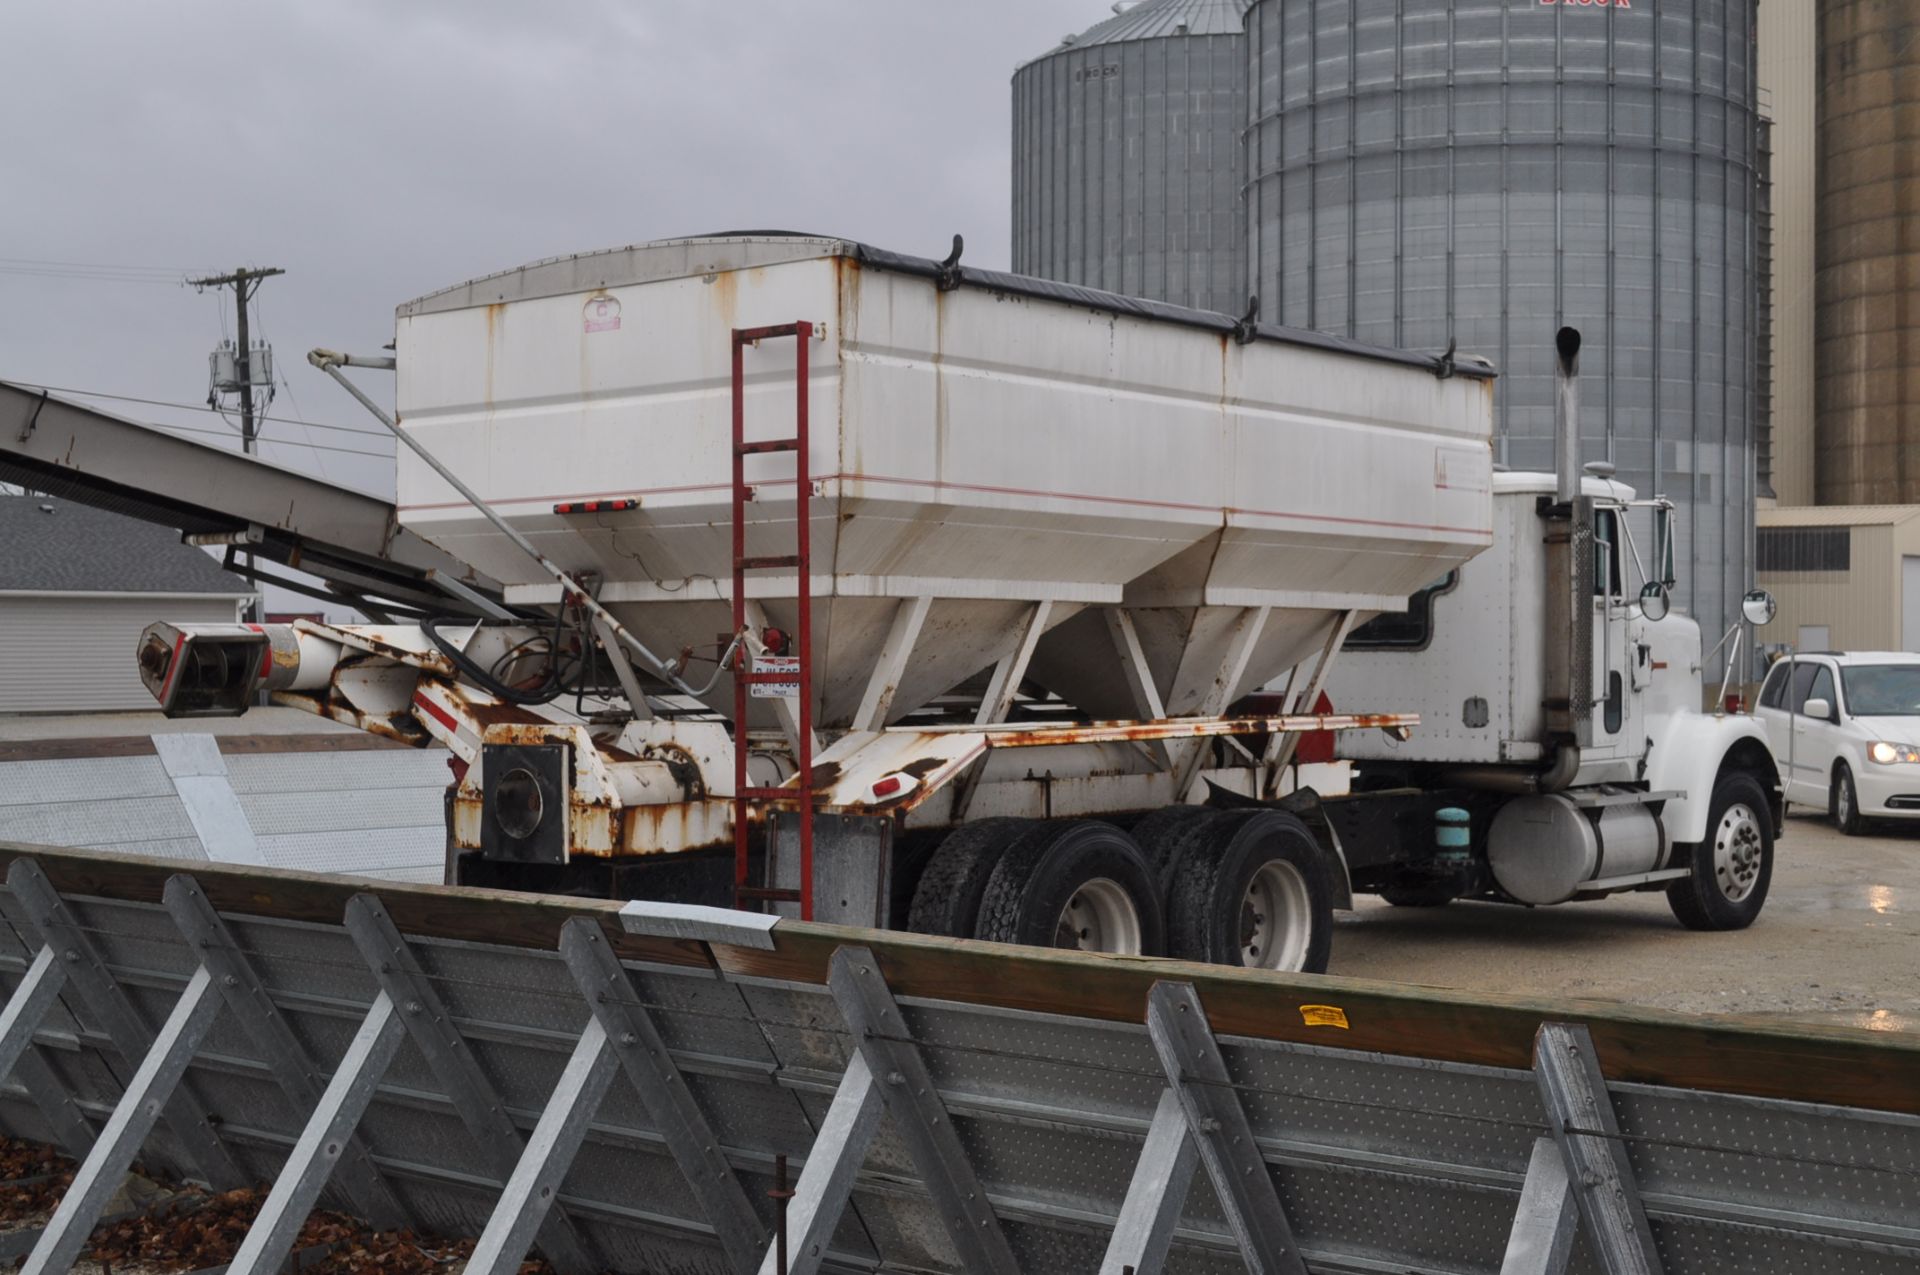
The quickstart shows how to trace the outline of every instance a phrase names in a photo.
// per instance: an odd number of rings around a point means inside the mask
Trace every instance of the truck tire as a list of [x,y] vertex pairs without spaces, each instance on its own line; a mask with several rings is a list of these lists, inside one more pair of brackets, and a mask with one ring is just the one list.
[[1846,763],[1842,762],[1837,766],[1830,792],[1830,813],[1839,832],[1846,836],[1858,836],[1865,830],[1865,822],[1860,813],[1856,784]]
[[1176,864],[1168,905],[1168,927],[1172,953],[1182,959],[1291,972],[1324,973],[1330,960],[1333,922],[1332,891],[1325,852],[1304,824],[1293,814],[1270,809],[1227,812],[1205,826],[1210,844],[1189,847]]
[[1219,810],[1197,805],[1173,805],[1152,813],[1133,826],[1132,835],[1156,875],[1163,900],[1170,885],[1173,871],[1179,857],[1194,838],[1195,830],[1221,814]]
[[1032,826],[1029,820],[1014,818],[991,818],[964,825],[948,834],[936,848],[917,882],[906,925],[911,932],[952,937],[972,937],[986,886],[1005,849]]
[[1679,846],[1691,873],[1668,887],[1668,901],[1677,919],[1689,929],[1719,931],[1743,929],[1752,923],[1762,909],[1769,889],[1773,862],[1773,830],[1766,791],[1750,773],[1738,771],[1723,773],[1715,784],[1708,813],[1706,837],[1701,842]]
[[1154,874],[1133,838],[1115,826],[1093,819],[1038,824],[1007,846],[987,883],[973,935],[979,939],[1033,946],[1070,948],[1127,954],[1160,955],[1165,951],[1165,917]]

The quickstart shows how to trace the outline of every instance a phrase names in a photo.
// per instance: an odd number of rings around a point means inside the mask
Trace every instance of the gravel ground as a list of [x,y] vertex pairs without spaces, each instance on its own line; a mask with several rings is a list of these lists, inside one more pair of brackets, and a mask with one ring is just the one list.
[[1396,909],[1371,896],[1359,896],[1355,913],[1338,915],[1331,973],[1444,987],[1541,996],[1595,996],[1672,1010],[1752,1014],[1920,1033],[1920,826],[1882,825],[1869,837],[1845,838],[1815,812],[1794,808],[1778,846],[1769,902],[1747,931],[1721,934],[1690,933],[1674,921],[1663,894],[1638,894],[1546,909],[1461,901],[1439,909]]

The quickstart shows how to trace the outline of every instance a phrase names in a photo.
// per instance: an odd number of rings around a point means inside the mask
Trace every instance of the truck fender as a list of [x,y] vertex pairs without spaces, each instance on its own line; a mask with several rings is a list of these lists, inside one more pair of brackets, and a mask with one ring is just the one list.
[[1341,911],[1353,910],[1351,876],[1345,850],[1335,829],[1325,812],[1320,794],[1311,787],[1303,787],[1276,801],[1263,801],[1236,793],[1208,780],[1209,797],[1206,805],[1227,809],[1266,807],[1279,809],[1294,815],[1303,822],[1328,857],[1334,870],[1331,880],[1332,908]]
[[1762,728],[1752,717],[1740,715],[1677,714],[1655,729],[1651,739],[1646,778],[1652,791],[1678,791],[1684,795],[1666,801],[1661,818],[1671,843],[1695,843],[1705,838],[1708,810],[1716,781],[1726,770],[1743,770],[1753,774],[1768,794],[1776,833],[1785,814],[1779,776]]

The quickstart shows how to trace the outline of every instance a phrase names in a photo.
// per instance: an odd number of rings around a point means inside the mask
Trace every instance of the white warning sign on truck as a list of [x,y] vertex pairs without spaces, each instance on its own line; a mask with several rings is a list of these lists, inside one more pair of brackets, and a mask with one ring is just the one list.
[[790,674],[793,679],[767,682],[756,682],[750,685],[750,695],[754,698],[784,698],[797,697],[800,691],[799,683],[800,659],[796,656],[777,656],[757,655],[753,658],[752,671],[756,674]]

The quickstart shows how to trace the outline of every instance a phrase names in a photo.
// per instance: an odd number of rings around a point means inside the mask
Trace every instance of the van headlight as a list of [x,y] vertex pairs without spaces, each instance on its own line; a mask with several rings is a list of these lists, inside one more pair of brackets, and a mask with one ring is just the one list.
[[1878,764],[1920,763],[1920,748],[1912,745],[1896,744],[1882,741],[1870,744],[1867,750],[1867,755],[1870,760]]

